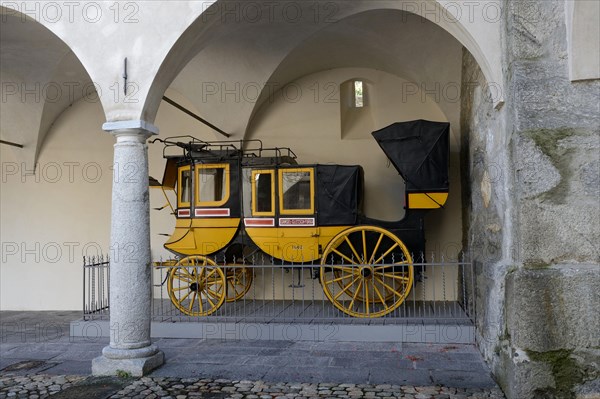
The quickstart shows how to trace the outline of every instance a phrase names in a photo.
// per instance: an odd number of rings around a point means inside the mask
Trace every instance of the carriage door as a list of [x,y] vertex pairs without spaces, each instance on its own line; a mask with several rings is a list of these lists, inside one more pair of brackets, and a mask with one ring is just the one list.
[[300,262],[309,262],[319,258],[318,243],[318,229],[316,225],[315,194],[315,169],[311,167],[304,168],[287,168],[278,170],[278,201],[279,205],[278,230],[280,241],[280,248],[283,258],[289,261]]

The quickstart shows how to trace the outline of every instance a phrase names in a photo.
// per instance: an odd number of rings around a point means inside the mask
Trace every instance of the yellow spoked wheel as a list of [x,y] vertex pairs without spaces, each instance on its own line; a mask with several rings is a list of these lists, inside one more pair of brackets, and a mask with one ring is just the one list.
[[221,268],[216,266],[215,262],[204,256],[197,255],[186,257],[178,261],[175,266],[169,273],[167,284],[168,293],[171,300],[175,307],[183,313],[190,316],[206,316],[215,312],[223,303],[226,297],[225,280],[225,276]]
[[401,240],[385,229],[373,226],[357,226],[341,232],[325,248],[322,259],[320,277],[325,294],[335,307],[347,314],[356,317],[379,317],[391,313],[401,305],[409,294],[414,281],[414,267],[409,251]]
[[226,273],[226,279],[227,283],[226,288],[226,302],[232,302],[237,301],[246,295],[250,288],[253,280],[253,272],[252,268],[244,267],[240,265],[228,265],[229,268]]

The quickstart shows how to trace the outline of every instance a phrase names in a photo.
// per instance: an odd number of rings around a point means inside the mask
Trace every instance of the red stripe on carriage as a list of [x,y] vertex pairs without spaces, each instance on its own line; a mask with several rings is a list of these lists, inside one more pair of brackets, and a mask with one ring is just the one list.
[[228,208],[219,208],[215,209],[195,209],[195,216],[198,217],[211,217],[230,216],[230,209]]
[[190,217],[190,209],[178,209],[177,214],[178,217]]
[[274,227],[275,223],[274,219],[272,218],[245,218],[244,221],[245,225],[249,227]]

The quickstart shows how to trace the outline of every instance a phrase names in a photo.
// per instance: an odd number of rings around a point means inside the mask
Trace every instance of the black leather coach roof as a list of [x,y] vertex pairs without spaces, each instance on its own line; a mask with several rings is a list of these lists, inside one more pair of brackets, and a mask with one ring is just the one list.
[[449,191],[449,123],[420,120],[406,122],[398,122],[372,133],[377,142],[406,182],[406,191]]

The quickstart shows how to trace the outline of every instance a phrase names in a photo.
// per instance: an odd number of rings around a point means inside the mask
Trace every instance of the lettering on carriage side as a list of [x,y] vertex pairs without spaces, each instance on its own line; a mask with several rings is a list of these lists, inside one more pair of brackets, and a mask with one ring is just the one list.
[[195,216],[198,217],[229,217],[230,215],[230,209],[228,208],[206,208],[202,209],[195,209]]
[[244,220],[245,226],[250,227],[273,227],[275,226],[275,222],[274,218],[245,218]]
[[190,209],[178,209],[177,214],[178,217],[190,217]]
[[279,226],[315,226],[315,218],[279,218]]

